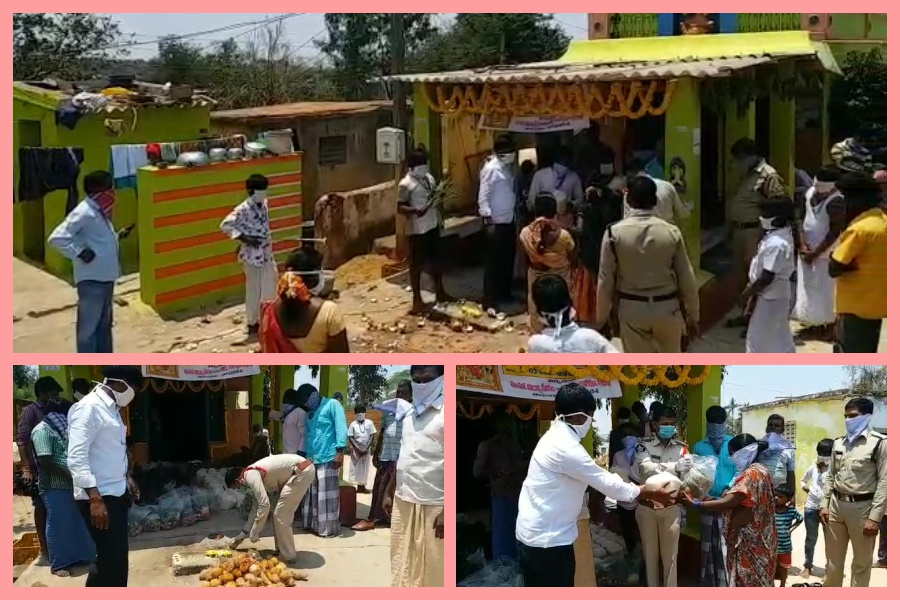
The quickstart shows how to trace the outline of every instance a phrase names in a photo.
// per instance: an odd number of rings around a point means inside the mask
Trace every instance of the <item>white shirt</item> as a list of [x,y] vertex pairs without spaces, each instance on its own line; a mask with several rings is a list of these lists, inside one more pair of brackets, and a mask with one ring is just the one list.
[[540,333],[531,336],[528,343],[529,353],[618,353],[617,349],[603,336],[597,331],[572,323],[561,328],[559,337],[555,336],[556,328],[546,328]]
[[[632,459],[630,463],[624,450],[618,450],[613,457],[610,471],[624,480],[634,482],[640,481],[640,475],[637,462]],[[618,506],[627,510],[636,510],[638,502],[635,500],[630,502],[622,501],[618,501]]]
[[775,278],[771,284],[765,288],[759,297],[768,300],[790,298],[792,294],[790,279],[795,270],[793,237],[790,228],[782,228],[765,232],[758,246],[757,253],[752,259],[749,271],[749,279],[752,284],[761,277],[764,270],[775,274]]
[[375,429],[374,424],[371,420],[366,419],[361,423],[355,419],[348,428],[348,437],[354,442],[356,447],[365,449],[369,447],[371,441],[377,433]]
[[126,443],[126,428],[110,391],[100,385],[72,407],[68,414],[69,436],[67,458],[67,464],[73,480],[75,500],[89,500],[85,489],[96,488],[102,496],[123,496],[127,489],[128,461]]
[[583,192],[582,183],[577,173],[570,168],[561,178],[552,166],[540,169],[535,173],[529,190],[528,199],[529,208],[533,209],[537,196],[542,193],[553,193],[557,191],[562,192],[570,202],[579,206],[583,199]]
[[[419,210],[424,209],[431,201],[432,190],[436,188],[436,182],[431,174],[427,175],[424,182],[408,172],[400,182],[398,188],[398,203],[405,204],[412,208]],[[432,206],[421,216],[413,215],[407,215],[409,227],[408,235],[420,235],[428,232],[438,227],[438,213],[436,207]]]
[[636,500],[640,492],[639,486],[628,483],[597,465],[591,458],[570,426],[557,420],[540,439],[531,457],[527,475],[520,493],[516,526],[516,537],[522,543],[530,547],[547,548],[573,544],[577,537],[577,520],[582,510],[587,486],[591,486],[608,497],[618,501],[630,502]]
[[478,194],[478,207],[480,217],[489,218],[495,224],[508,224],[513,222],[515,214],[516,198],[514,177],[511,168],[503,163],[498,157],[492,156],[483,166],[480,175],[480,182]]
[[801,483],[805,485],[809,488],[807,499],[805,506],[805,510],[819,510],[822,498],[824,494],[823,488],[828,469],[821,473],[817,465],[814,465],[809,468],[801,479]]
[[417,417],[412,404],[403,400],[398,400],[397,415],[403,421],[400,452],[396,467],[396,488],[395,495],[403,501],[421,505],[440,506],[444,504],[444,400],[442,395],[422,415]]
[[[690,208],[683,202],[675,187],[670,182],[660,179],[652,178],[657,187],[657,203],[653,212],[656,216],[672,224],[677,225],[679,220],[683,220],[690,216],[691,212]],[[629,206],[627,202],[623,200],[624,204],[624,217],[631,216],[636,210]]]
[[306,411],[298,407],[291,411],[284,420],[283,425],[283,446],[285,454],[295,454],[306,451]]

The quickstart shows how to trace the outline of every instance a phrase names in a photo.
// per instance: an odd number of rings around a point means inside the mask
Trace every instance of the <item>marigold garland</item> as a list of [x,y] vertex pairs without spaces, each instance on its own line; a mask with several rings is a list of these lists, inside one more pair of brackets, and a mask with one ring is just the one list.
[[480,418],[485,414],[491,414],[493,411],[493,407],[487,404],[483,404],[476,409],[474,403],[471,403],[468,412],[465,406],[462,402],[457,402],[457,410],[461,415],[470,420],[475,420]]
[[[450,88],[441,84],[433,85],[424,96],[429,107],[434,112],[450,115],[468,113],[484,115],[537,116],[570,117],[577,116],[598,119],[606,117],[623,117],[638,119],[648,115],[661,116],[667,111],[677,84],[676,80],[652,80],[648,82],[632,81],[627,83],[617,82],[606,85],[597,83],[479,84],[454,85]],[[656,106],[655,101],[657,91],[663,91],[662,101]]]
[[[663,386],[672,389],[688,385],[701,385],[711,373],[711,367],[707,365],[703,366],[701,373],[695,377],[690,377],[691,365],[680,366],[676,365],[670,366],[657,365],[649,366],[608,365],[610,366],[579,366],[569,367],[570,371],[575,378],[593,378],[603,382],[609,382],[615,380],[627,385]],[[535,367],[535,374],[540,375],[544,369],[547,377],[553,377],[555,367]],[[668,371],[671,367],[677,375],[675,379],[669,379]],[[626,369],[634,374],[630,376],[626,373]]]
[[509,404],[506,411],[509,414],[513,414],[521,420],[529,420],[535,417],[539,411],[539,407],[537,403],[531,404],[531,409],[527,412],[522,411],[517,404]]

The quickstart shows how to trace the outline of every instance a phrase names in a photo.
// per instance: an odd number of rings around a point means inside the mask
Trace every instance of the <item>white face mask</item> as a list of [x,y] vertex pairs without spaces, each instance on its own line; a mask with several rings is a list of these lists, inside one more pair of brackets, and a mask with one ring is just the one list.
[[365,414],[363,413],[359,413],[361,414],[356,414],[355,418],[358,423],[363,423],[365,420]]
[[824,196],[830,195],[836,188],[836,182],[822,182],[815,180],[813,186],[815,190],[815,193]]
[[[567,307],[555,313],[541,313],[541,317],[547,327],[555,329],[554,337],[558,337],[560,336],[566,314],[571,314],[572,309],[571,307]],[[570,318],[570,323],[573,321]]]
[[425,383],[412,383],[413,401],[420,409],[424,409],[428,407],[440,397],[443,393],[443,388],[444,378],[441,376],[432,381]]
[[260,203],[264,202],[267,198],[267,190],[257,190],[252,193],[251,198],[254,202]]
[[497,156],[502,163],[506,165],[510,165],[514,163],[516,157],[515,153],[510,153],[508,154],[498,154]]
[[73,397],[76,402],[82,400],[80,399],[84,398],[84,394],[83,394],[79,392],[75,392],[73,395]]
[[769,218],[761,217],[759,218],[762,229],[767,230],[773,230],[779,228],[774,225],[775,218]]
[[[117,406],[123,408],[129,405],[135,397],[135,390],[123,380],[117,379],[104,379],[103,385],[113,393]],[[108,382],[118,382],[124,384],[127,389],[123,392],[118,392],[109,387]]]
[[410,170],[413,175],[420,178],[424,178],[430,173],[428,165],[421,165],[414,167]]
[[[569,415],[560,415],[557,419],[561,421],[566,425],[574,430],[579,439],[584,439],[591,428],[592,424],[592,417],[584,413],[576,413]],[[586,418],[583,424],[576,425],[564,420],[564,419],[576,416],[583,416]]]
[[627,179],[623,176],[619,175],[612,179],[609,183],[607,187],[612,191],[617,192],[623,192],[626,186]]
[[820,462],[826,468],[830,466],[831,462],[831,458],[830,456],[824,457],[826,456],[819,456],[818,458],[818,462]]

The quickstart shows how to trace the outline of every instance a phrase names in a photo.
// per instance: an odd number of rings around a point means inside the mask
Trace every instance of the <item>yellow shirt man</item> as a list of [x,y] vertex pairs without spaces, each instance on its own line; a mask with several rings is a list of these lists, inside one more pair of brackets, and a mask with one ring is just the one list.
[[851,315],[870,320],[887,318],[887,215],[879,208],[873,208],[864,212],[854,219],[841,235],[837,246],[832,255],[833,260],[844,265],[855,265],[856,269],[842,274],[836,279],[835,311],[838,315],[843,314]]

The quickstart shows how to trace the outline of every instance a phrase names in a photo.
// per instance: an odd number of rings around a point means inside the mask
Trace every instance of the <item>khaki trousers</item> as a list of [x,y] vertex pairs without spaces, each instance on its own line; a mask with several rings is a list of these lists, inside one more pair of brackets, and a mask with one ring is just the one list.
[[[314,466],[310,463],[302,470],[295,468],[293,476],[286,482],[281,491],[273,513],[274,534],[276,550],[283,562],[293,561],[296,556],[293,528],[295,514],[303,498],[308,491],[316,475]],[[254,469],[245,473],[244,479],[255,499],[256,508],[255,515],[251,514],[253,523],[248,536],[252,542],[258,541],[270,510],[270,505],[262,474]]]
[[618,312],[619,325],[624,353],[680,353],[682,337],[685,325],[678,300],[674,299],[655,303],[629,300],[620,298]]
[[877,536],[866,537],[863,533],[863,524],[868,518],[872,505],[871,501],[854,503],[844,502],[832,497],[830,502],[829,521],[824,530],[827,563],[824,587],[842,587],[848,544],[852,545],[853,557],[851,564],[850,587],[868,587],[869,585]]
[[260,306],[263,301],[270,301],[275,298],[278,278],[278,273],[276,265],[272,260],[259,267],[243,264],[245,276],[245,297],[246,319],[248,326],[258,325],[260,320]]
[[737,271],[738,281],[740,285],[739,289],[743,290],[747,283],[749,278],[749,270],[750,264],[757,251],[761,233],[761,227],[743,229],[733,226],[732,231],[732,244],[734,263],[734,267]]
[[[678,587],[677,569],[678,551],[680,538],[681,522],[681,507],[677,505],[660,510],[655,510],[639,504],[635,513],[644,553],[648,587]],[[665,583],[661,584],[659,566],[661,561],[663,570],[662,579]]]

